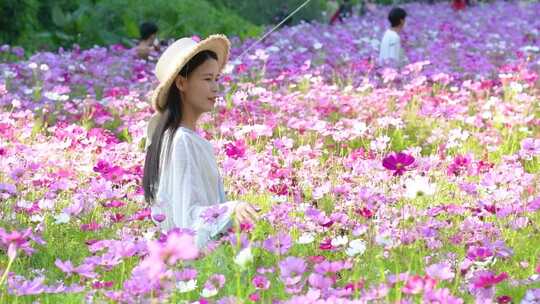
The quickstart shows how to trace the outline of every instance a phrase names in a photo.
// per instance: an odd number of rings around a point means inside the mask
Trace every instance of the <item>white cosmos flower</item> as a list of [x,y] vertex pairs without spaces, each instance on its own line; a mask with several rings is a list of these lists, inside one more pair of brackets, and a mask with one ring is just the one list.
[[360,255],[363,254],[366,250],[366,244],[363,240],[359,239],[354,239],[356,240],[352,240],[349,244],[349,246],[345,251],[347,255],[351,257],[360,254]]
[[331,240],[331,245],[334,247],[338,247],[346,245],[348,242],[348,237],[346,236],[337,236]]
[[66,213],[62,212],[54,217],[55,219],[55,224],[64,224],[69,222],[70,218],[70,216]]
[[176,283],[176,287],[179,291],[181,293],[186,293],[195,290],[197,287],[197,281],[194,279],[192,279],[188,281],[179,281]]
[[251,251],[251,247],[246,247],[240,251],[234,259],[235,264],[236,264],[242,268],[245,268],[246,265],[252,261],[253,261],[253,256]]
[[311,233],[307,233],[302,234],[297,241],[298,244],[308,244],[313,242],[315,238],[313,234]]
[[375,237],[375,241],[378,245],[385,246],[385,247],[393,245],[393,242],[391,237],[387,234],[379,234]]
[[430,196],[434,194],[436,190],[435,184],[430,183],[428,177],[424,176],[415,176],[414,178],[410,178],[406,180],[406,190],[405,197],[410,198],[408,199],[413,199],[419,196]]
[[215,288],[204,288],[201,293],[201,296],[207,298],[215,296],[218,292],[219,291]]
[[30,221],[34,223],[39,223],[43,221],[44,217],[41,215],[35,214],[30,217]]

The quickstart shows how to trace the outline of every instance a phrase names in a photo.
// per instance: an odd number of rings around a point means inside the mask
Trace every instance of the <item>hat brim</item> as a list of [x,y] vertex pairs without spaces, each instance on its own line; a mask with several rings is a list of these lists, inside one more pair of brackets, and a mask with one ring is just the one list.
[[226,36],[217,34],[219,35],[212,35],[198,43],[187,55],[183,57],[181,61],[177,63],[175,73],[171,73],[166,80],[161,82],[153,92],[152,97],[152,104],[155,111],[162,112],[165,110],[169,91],[176,77],[187,62],[193,58],[194,56],[202,51],[208,50],[216,53],[220,73],[225,66],[229,58],[230,43]]

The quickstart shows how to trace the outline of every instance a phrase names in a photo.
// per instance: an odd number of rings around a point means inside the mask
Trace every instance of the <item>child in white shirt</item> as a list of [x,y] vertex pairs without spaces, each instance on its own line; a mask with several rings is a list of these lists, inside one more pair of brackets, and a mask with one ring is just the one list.
[[383,37],[380,45],[379,62],[380,65],[384,65],[389,64],[394,65],[397,67],[401,67],[408,63],[408,60],[402,48],[399,34],[405,25],[405,19],[407,15],[406,11],[403,9],[398,7],[392,9],[388,15],[388,19],[391,25],[391,28],[387,29]]

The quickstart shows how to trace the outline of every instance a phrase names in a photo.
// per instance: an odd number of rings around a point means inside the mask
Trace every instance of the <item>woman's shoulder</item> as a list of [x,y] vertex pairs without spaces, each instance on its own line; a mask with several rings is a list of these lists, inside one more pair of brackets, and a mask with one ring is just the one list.
[[197,150],[201,147],[212,146],[209,142],[194,131],[184,127],[179,127],[176,131],[173,140],[173,145],[178,148],[183,149]]

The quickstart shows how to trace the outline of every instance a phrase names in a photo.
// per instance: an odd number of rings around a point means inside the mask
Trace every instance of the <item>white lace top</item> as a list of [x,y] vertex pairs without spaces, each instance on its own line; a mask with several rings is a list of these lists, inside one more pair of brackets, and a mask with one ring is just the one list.
[[230,227],[232,213],[238,201],[226,201],[223,185],[223,181],[218,170],[212,144],[193,131],[184,127],[179,127],[174,135],[169,153],[169,160],[165,159],[169,134],[167,130],[162,143],[160,178],[155,202],[152,206],[152,219],[157,215],[165,215],[165,219],[161,223],[156,222],[164,231],[175,227],[193,229],[196,233],[197,245],[202,248],[209,240]]

